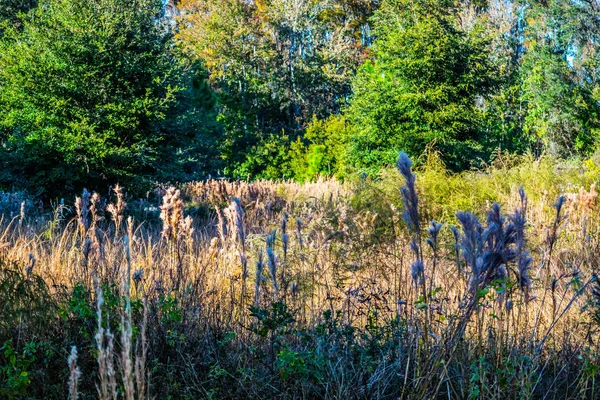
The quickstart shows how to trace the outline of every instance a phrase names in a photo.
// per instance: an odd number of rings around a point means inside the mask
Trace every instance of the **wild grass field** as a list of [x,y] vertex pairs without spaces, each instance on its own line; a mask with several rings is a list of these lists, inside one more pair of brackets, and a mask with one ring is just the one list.
[[600,287],[597,276],[600,258],[600,223],[595,186],[600,173],[593,163],[568,165],[549,158],[498,156],[486,171],[449,174],[434,154],[414,172],[408,157],[401,155],[397,168],[384,171],[377,179],[365,178],[343,183],[324,179],[310,183],[212,180],[159,189],[142,199],[127,198],[127,189],[116,186],[107,194],[86,191],[46,208],[15,193],[0,198],[3,213],[0,241],[0,397],[10,399],[226,399],[241,398],[264,399],[456,399],[479,398],[592,399],[600,397],[599,369]]

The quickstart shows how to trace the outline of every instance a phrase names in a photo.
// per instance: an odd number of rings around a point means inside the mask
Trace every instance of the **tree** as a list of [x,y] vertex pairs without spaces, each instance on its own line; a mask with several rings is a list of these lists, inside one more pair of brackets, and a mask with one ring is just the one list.
[[522,72],[523,103],[526,111],[524,121],[523,132],[526,138],[534,144],[538,152],[546,151],[559,156],[572,156],[578,153],[588,153],[592,151],[597,141],[598,127],[599,108],[591,93],[584,87],[575,84],[570,77],[572,72],[563,58],[546,45],[539,44],[530,47],[528,53],[524,56]]
[[453,3],[448,1],[410,0],[385,0],[374,16],[374,32],[377,39],[373,46],[373,57],[360,68],[353,82],[354,93],[345,115],[350,125],[349,150],[350,163],[360,169],[375,173],[381,166],[392,164],[401,150],[417,158],[430,144],[441,150],[446,163],[455,170],[475,164],[486,154],[483,142],[486,100],[497,85],[497,71],[489,56],[489,41],[480,26],[474,25],[469,33],[459,27]]
[[226,136],[223,142],[223,156],[227,162],[227,173],[236,176],[260,176],[277,178],[290,173],[285,165],[289,160],[287,149],[301,136],[314,115],[322,119],[337,113],[350,93],[350,81],[356,68],[363,57],[365,45],[369,38],[366,20],[374,8],[373,2],[364,0],[263,0],[250,2],[235,0],[183,0],[180,6],[181,12],[179,42],[186,51],[204,62],[209,72],[211,85],[219,97],[220,120],[224,124]]
[[527,25],[524,32],[525,42],[525,51],[521,59],[522,67],[520,72],[523,108],[525,109],[523,127],[524,137],[535,144],[537,151],[548,151],[556,155],[563,156],[591,153],[597,145],[600,126],[600,111],[598,91],[599,83],[597,78],[600,65],[596,50],[600,32],[597,22],[600,17],[600,10],[595,1],[576,2],[564,0],[531,1],[526,14]]
[[100,188],[119,182],[140,189],[156,179],[180,179],[185,168],[190,173],[195,161],[189,157],[191,146],[210,148],[210,135],[198,133],[214,132],[214,127],[203,122],[210,113],[210,101],[201,104],[198,97],[206,89],[202,87],[203,71],[195,64],[182,62],[176,55],[170,31],[161,21],[163,6],[161,0],[46,0],[24,18],[20,29],[8,28],[0,44],[0,117],[2,184],[26,187],[44,196],[52,196],[86,186]]

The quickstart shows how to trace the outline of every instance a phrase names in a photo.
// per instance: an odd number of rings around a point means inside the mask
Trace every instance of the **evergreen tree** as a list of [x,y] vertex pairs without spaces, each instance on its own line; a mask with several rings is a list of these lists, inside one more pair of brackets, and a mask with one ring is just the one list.
[[481,28],[476,25],[468,33],[460,28],[456,16],[457,11],[449,1],[410,0],[385,0],[374,17],[374,31],[377,39],[373,46],[373,59],[366,62],[359,70],[353,85],[354,94],[345,115],[351,125],[349,141],[350,163],[361,169],[376,172],[381,166],[394,163],[399,151],[405,151],[417,158],[430,144],[440,149],[447,164],[454,169],[469,167],[486,155],[483,141],[486,98],[497,85],[497,72],[490,60],[488,49],[489,41]]
[[211,148],[208,132],[214,132],[214,127],[206,124],[210,102],[202,104],[196,96],[204,90],[200,82],[203,72],[191,63],[186,64],[177,58],[168,27],[161,22],[163,7],[161,0],[46,0],[22,20],[22,28],[8,28],[0,44],[0,121],[2,173],[0,179],[3,184],[24,187],[49,196],[87,186],[99,189],[118,182],[141,189],[156,179],[181,179],[185,166],[190,173],[195,167],[204,167],[190,156],[190,147]]

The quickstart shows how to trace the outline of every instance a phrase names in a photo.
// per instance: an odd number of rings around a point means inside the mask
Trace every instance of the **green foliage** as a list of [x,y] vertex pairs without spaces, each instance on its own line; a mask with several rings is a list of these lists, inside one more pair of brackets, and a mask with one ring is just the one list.
[[134,190],[147,186],[152,179],[182,179],[188,150],[208,147],[208,143],[199,143],[201,118],[206,117],[201,101],[210,108],[212,102],[197,96],[207,92],[200,82],[204,79],[199,67],[179,61],[171,43],[171,31],[161,22],[162,2],[154,0],[127,1],[121,0],[84,1],[48,0],[22,18],[22,29],[8,28],[0,44],[0,133],[4,148],[0,156],[3,168],[0,180],[4,185],[17,185],[48,196],[87,186],[101,188],[120,181]]
[[416,157],[431,143],[441,151],[448,166],[455,169],[476,165],[485,154],[481,139],[484,131],[482,106],[478,105],[496,86],[496,71],[488,56],[488,42],[481,26],[468,31],[461,30],[457,25],[454,8],[444,2],[392,0],[383,3],[373,19],[377,40],[373,47],[374,59],[366,62],[359,70],[353,82],[354,92],[351,103],[345,114],[351,127],[349,141],[349,161],[352,166],[375,174],[382,166],[394,163],[399,151],[403,150]]
[[182,321],[182,310],[179,304],[177,298],[173,294],[166,296],[161,294],[158,299],[157,305],[160,312],[161,323],[168,327],[172,327],[177,323]]
[[242,2],[235,0],[184,0],[176,2],[181,12],[177,18],[167,13],[163,0],[74,0],[0,0],[0,187],[18,187],[50,198],[87,186],[98,190],[118,182],[139,193],[158,181],[186,181],[217,173],[231,177],[312,180],[319,176],[350,177],[361,171],[376,175],[383,166],[391,165],[400,149],[416,157],[431,149],[438,151],[446,167],[453,171],[484,167],[495,149],[562,157],[591,155],[596,149],[600,130],[600,63],[598,19],[600,12],[592,3],[557,0],[495,4],[485,1],[386,0],[381,2],[336,0],[292,2],[288,0]]
[[29,278],[25,275],[17,265],[7,264],[0,259],[0,315],[0,342],[12,337],[13,331],[19,328],[28,329],[34,332],[45,329],[47,323],[56,318],[56,304],[49,292],[46,284],[43,279],[33,273]]
[[298,171],[288,171],[288,151],[314,116],[325,118],[338,112],[350,89],[350,80],[364,51],[361,34],[365,21],[376,5],[369,2],[353,2],[342,0],[322,1],[308,0],[297,3],[289,0],[246,2],[234,0],[183,0],[180,6],[184,13],[178,37],[180,45],[191,56],[204,61],[210,73],[210,81],[218,96],[219,121],[223,124],[225,134],[221,144],[225,173],[231,176],[290,177]]
[[20,25],[20,18],[21,14],[26,13],[30,10],[36,7],[38,2],[37,0],[0,0],[0,37],[4,29],[4,24],[7,24],[7,26],[13,26],[18,28]]
[[292,143],[290,150],[290,159],[291,170],[295,173],[294,177],[300,181],[312,180],[319,176],[343,176],[345,169],[347,126],[344,118],[339,115],[333,115],[325,120],[321,120],[314,118],[308,126],[304,135],[304,140],[298,138],[296,142]]
[[[589,189],[592,184],[600,180],[600,170],[590,158],[585,164],[589,166],[583,174],[578,163],[567,163],[550,156],[537,158],[530,153],[522,156],[513,156],[503,153],[497,153],[489,167],[484,171],[466,171],[459,173],[453,173],[446,168],[439,154],[435,152],[425,154],[417,171],[417,188],[419,192],[421,215],[424,221],[432,220],[455,223],[456,212],[467,209],[482,217],[492,203],[506,204],[514,197],[519,187],[523,187],[532,202],[542,202],[546,199],[556,199],[559,195],[569,192],[577,192],[580,187]],[[381,170],[376,180],[369,178],[357,181],[352,199],[353,207],[359,210],[370,210],[385,217],[383,221],[393,221],[393,214],[390,210],[390,205],[402,210],[403,206],[397,188],[402,178],[394,168]],[[550,216],[553,210],[549,205],[544,211]]]
[[[597,144],[597,138],[600,127],[600,107],[593,95],[590,84],[578,84],[573,80],[574,68],[569,65],[568,55],[571,44],[560,45],[560,41],[569,39],[560,36],[552,40],[547,40],[546,33],[550,27],[539,23],[537,19],[542,17],[532,12],[532,24],[528,32],[530,39],[528,51],[524,56],[522,63],[522,99],[526,108],[523,128],[523,132],[527,139],[534,143],[539,150],[548,150],[553,154],[561,156],[570,156],[574,154],[591,153]],[[539,9],[538,13],[545,12]]]
[[289,312],[285,303],[279,302],[273,302],[271,305],[271,309],[265,309],[253,306],[250,308],[251,316],[256,318],[256,325],[252,328],[253,332],[262,337],[266,337],[272,334],[277,334],[285,331],[286,327],[294,321],[293,315]]
[[290,146],[290,137],[282,131],[279,135],[275,134],[270,135],[254,145],[250,149],[245,155],[245,160],[240,162],[235,169],[234,176],[245,179],[252,178],[260,178],[278,180],[284,178],[290,178],[294,176],[294,170],[290,169],[290,155],[287,153]]
[[31,363],[35,362],[35,343],[33,342],[26,345],[22,354],[17,353],[10,342],[6,341],[0,348],[0,397],[8,399],[14,399],[26,394],[26,391],[31,382],[28,369]]

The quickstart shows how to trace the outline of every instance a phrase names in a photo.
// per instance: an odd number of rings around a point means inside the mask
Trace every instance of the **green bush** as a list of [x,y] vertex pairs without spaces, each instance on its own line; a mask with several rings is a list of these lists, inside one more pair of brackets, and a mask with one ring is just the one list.
[[343,177],[346,172],[347,144],[345,141],[347,137],[347,126],[346,121],[342,115],[333,115],[325,120],[321,120],[314,118],[308,126],[304,135],[303,139],[298,138],[296,142],[292,143],[290,150],[291,168],[294,173],[294,177],[300,181],[312,180],[319,176],[334,176]]

